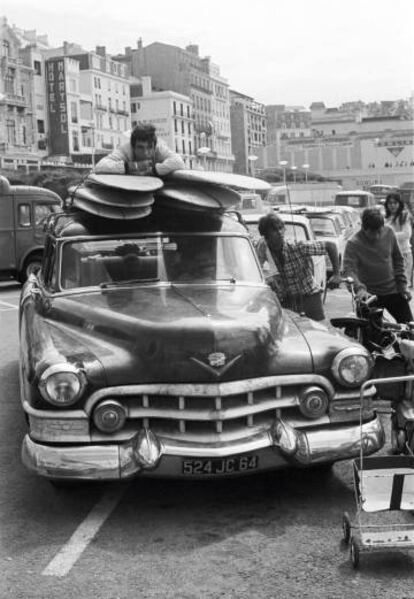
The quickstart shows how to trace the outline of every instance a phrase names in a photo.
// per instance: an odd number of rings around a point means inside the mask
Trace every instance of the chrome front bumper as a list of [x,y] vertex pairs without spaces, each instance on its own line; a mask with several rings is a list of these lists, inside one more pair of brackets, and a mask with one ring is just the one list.
[[[379,450],[385,442],[384,430],[377,415],[372,420],[361,425],[352,423],[346,425],[323,427],[306,431],[295,429],[279,419],[274,429],[254,435],[245,440],[232,443],[210,445],[189,443],[157,438],[149,429],[143,429],[130,440],[122,444],[63,446],[41,444],[32,440],[29,435],[25,436],[22,448],[22,459],[26,467],[40,475],[53,479],[92,480],[120,480],[139,476],[170,477],[187,477],[182,468],[183,459],[234,458],[246,455],[255,455],[258,459],[258,466],[254,472],[284,468],[288,466],[303,466],[347,459],[359,456],[362,442],[364,454],[369,455]],[[203,474],[202,478],[224,476]],[[225,477],[237,474],[227,470]]]

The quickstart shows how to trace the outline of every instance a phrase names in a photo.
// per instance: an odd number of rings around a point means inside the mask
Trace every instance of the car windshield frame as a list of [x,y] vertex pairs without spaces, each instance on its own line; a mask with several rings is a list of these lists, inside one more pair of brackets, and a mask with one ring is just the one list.
[[58,290],[63,292],[96,287],[105,289],[127,285],[154,284],[210,284],[236,283],[257,285],[263,283],[263,275],[255,252],[248,235],[231,232],[212,232],[204,233],[178,232],[171,233],[158,232],[150,233],[74,237],[65,239],[60,246]]

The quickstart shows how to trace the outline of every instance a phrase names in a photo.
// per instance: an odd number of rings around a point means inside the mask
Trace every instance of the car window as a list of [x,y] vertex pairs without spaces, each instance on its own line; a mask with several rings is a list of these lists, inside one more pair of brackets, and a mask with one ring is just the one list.
[[28,204],[19,204],[18,209],[18,226],[21,227],[27,228],[31,226],[31,216],[30,205]]
[[307,241],[310,237],[308,232],[305,226],[299,223],[293,223],[285,222],[285,238],[291,241]]
[[251,245],[247,239],[242,237],[207,235],[173,235],[157,237],[118,239],[107,239],[65,242],[62,252],[61,275],[61,288],[68,289],[79,287],[116,284],[124,281],[145,282],[158,281],[180,283],[212,282],[224,280],[255,282],[261,282],[261,274]]
[[312,226],[313,230],[316,236],[330,236],[335,237],[337,236],[337,232],[334,221],[332,219],[320,217],[309,216]]
[[57,211],[57,206],[49,204],[34,203],[34,214],[35,226],[39,226],[43,225],[46,221],[48,216],[53,212]]

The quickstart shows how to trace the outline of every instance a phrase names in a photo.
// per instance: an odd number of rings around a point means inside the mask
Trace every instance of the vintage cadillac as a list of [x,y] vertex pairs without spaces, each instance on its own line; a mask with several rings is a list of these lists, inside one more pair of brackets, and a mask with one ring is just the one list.
[[24,465],[38,474],[58,481],[125,479],[138,476],[169,477],[225,477],[295,466],[302,467],[329,464],[359,455],[361,448],[368,455],[383,447],[384,435],[380,421],[372,408],[373,386],[366,389],[360,429],[360,385],[371,376],[371,358],[367,351],[338,332],[295,313],[282,309],[274,292],[266,285],[248,233],[234,215],[221,210],[181,210],[156,201],[149,215],[134,219],[116,220],[75,210],[49,217],[43,265],[39,273],[30,277],[22,291],[20,310],[21,359],[20,364],[21,399],[29,427],[21,448]]

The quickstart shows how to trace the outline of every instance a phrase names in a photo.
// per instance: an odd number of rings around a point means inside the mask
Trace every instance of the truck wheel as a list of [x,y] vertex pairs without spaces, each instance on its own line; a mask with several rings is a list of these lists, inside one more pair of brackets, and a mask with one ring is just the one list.
[[19,274],[18,278],[21,283],[24,284],[30,275],[30,274],[35,273],[40,269],[42,262],[42,256],[40,253],[36,253],[29,256],[25,261],[22,269]]

